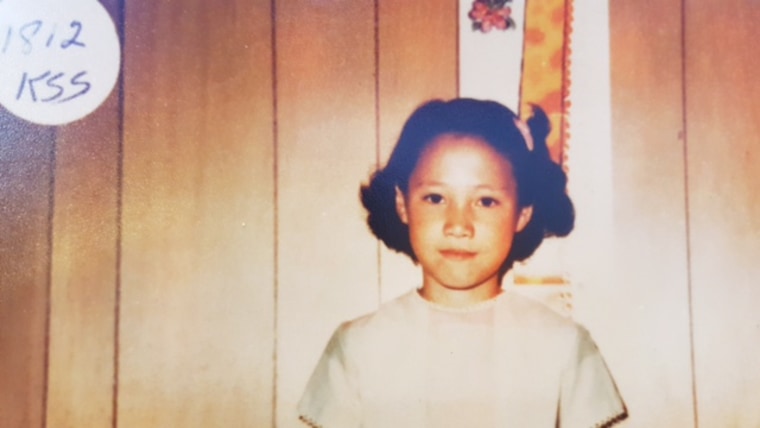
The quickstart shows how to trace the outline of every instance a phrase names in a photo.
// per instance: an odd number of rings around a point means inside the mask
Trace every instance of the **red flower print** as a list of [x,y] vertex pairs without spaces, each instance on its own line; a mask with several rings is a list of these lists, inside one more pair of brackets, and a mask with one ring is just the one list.
[[473,21],[473,30],[479,30],[485,33],[489,33],[493,27],[499,30],[505,30],[515,26],[514,22],[511,17],[511,8],[506,6],[506,3],[512,0],[477,0],[473,2],[472,8],[468,14],[469,18]]

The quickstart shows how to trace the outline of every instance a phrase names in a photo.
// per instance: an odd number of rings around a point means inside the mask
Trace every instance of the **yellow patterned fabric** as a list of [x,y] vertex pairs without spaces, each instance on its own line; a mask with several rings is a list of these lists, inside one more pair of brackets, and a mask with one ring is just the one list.
[[569,104],[570,77],[569,72],[570,60],[570,38],[572,30],[572,0],[549,0],[533,1],[527,0],[526,5],[526,12],[523,66],[520,94],[521,92],[520,116],[530,116],[530,104],[536,104],[542,107],[549,116],[553,129],[547,141],[553,159],[560,164],[564,164],[565,148],[567,136],[567,111]]

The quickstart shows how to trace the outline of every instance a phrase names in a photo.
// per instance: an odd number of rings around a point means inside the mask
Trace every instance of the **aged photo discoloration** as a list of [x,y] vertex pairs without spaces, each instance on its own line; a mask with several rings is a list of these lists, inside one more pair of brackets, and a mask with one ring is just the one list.
[[[326,400],[337,350],[350,356],[352,374],[370,375],[364,395],[378,398],[361,410],[384,419],[406,413],[413,426],[438,426],[477,414],[482,426],[532,416],[551,426],[575,405],[563,404],[549,414],[528,397],[576,397],[569,382],[549,379],[570,361],[588,361],[590,370],[600,381],[606,415],[620,427],[753,427],[760,426],[759,289],[754,283],[760,251],[757,145],[760,88],[753,76],[760,64],[752,48],[759,37],[760,6],[745,1],[668,3],[511,0],[253,0],[101,0],[120,41],[120,72],[111,92],[92,112],[76,120],[38,125],[0,107],[0,427],[303,427],[298,410],[319,408]],[[443,247],[444,264],[436,265],[434,224],[466,240],[475,230],[515,238],[537,212],[518,202],[496,227],[475,214],[515,199],[512,174],[500,175],[511,162],[476,132],[443,133],[425,152],[414,182],[393,182],[390,215],[407,228],[407,249],[394,252],[372,232],[359,190],[388,165],[408,117],[426,101],[464,99],[495,100],[525,121],[508,123],[514,137],[529,146],[524,132],[536,104],[551,123],[546,146],[550,159],[567,177],[566,191],[576,211],[573,232],[562,238],[546,238],[532,257],[503,270],[504,239],[487,244],[499,254],[480,264],[478,247]],[[38,19],[23,28],[0,14],[0,52],[29,45],[73,52],[95,42],[86,20]],[[14,97],[53,103],[100,82],[76,70],[56,78],[58,64],[14,76]],[[466,178],[498,181],[501,195],[471,195],[457,187],[414,193],[430,184],[449,184]],[[483,313],[463,315],[440,309],[458,306],[450,287],[488,292],[462,294]],[[494,340],[483,326],[498,318],[510,326]],[[399,328],[383,308],[415,319]],[[323,420],[354,420],[354,411]],[[300,414],[320,425],[322,414]],[[536,383],[523,378],[537,371],[543,375]],[[525,330],[525,319],[542,328]],[[431,324],[418,315],[434,313]],[[519,370],[527,364],[547,370]],[[395,373],[373,369],[393,365]]]

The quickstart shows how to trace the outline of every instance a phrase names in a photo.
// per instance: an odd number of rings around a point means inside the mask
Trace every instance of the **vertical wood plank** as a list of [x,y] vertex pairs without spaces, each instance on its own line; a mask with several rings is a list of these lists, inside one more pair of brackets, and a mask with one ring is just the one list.
[[275,122],[273,80],[273,18],[272,1],[253,2],[250,16],[255,17],[250,42],[252,49],[253,79],[249,82],[250,88],[252,123],[250,143],[254,144],[251,169],[253,187],[249,190],[254,201],[252,231],[254,235],[252,259],[248,262],[253,265],[255,274],[253,300],[250,304],[250,315],[252,319],[248,326],[255,334],[254,348],[252,352],[254,402],[252,410],[253,416],[251,426],[271,427],[276,423],[274,410],[276,382],[275,372],[276,366],[274,358],[276,338],[276,269],[275,259],[276,255],[275,166]]
[[[449,99],[457,96],[457,2],[444,2],[429,0],[411,2],[399,0],[378,2],[379,41],[378,64],[378,167],[385,164],[395,144],[405,120],[413,110],[425,101],[436,98]],[[383,246],[380,255],[381,300],[386,301],[420,284],[420,274],[406,256],[390,251]],[[418,25],[421,21],[426,24],[423,32]]]
[[612,318],[620,329],[617,350],[628,357],[615,368],[616,378],[629,407],[631,426],[694,426],[691,385],[684,173],[683,143],[680,137],[682,121],[681,11],[678,2],[667,4],[645,1],[630,2],[610,2],[611,44],[613,167],[615,263],[608,294],[602,296],[593,314],[601,320]]
[[268,2],[179,0],[162,2],[140,1],[126,3],[123,217],[119,355],[118,424],[124,427],[150,427],[267,426],[271,424],[273,313],[273,160],[271,106],[271,81],[268,52],[270,32]]
[[[52,264],[49,363],[47,413],[47,427],[111,427],[113,416],[114,349],[114,325],[117,270],[120,128],[119,83],[108,98],[94,113],[79,121],[59,128],[57,132]],[[117,27],[121,25],[118,0],[104,2]]]
[[366,229],[358,196],[359,185],[372,169],[375,161],[375,96],[374,3],[369,0],[332,0],[316,2],[307,0],[277,1],[276,12],[277,115],[278,131],[278,327],[277,370],[278,376],[277,427],[301,426],[297,419],[295,404],[332,331],[340,322],[376,308],[378,302],[377,245]]
[[757,42],[760,37],[760,2],[738,0],[725,2],[686,1],[686,54],[688,173],[695,353],[699,425],[704,427],[723,426],[747,427],[760,425],[760,361],[757,357],[760,352],[760,290],[758,286],[760,251],[760,199],[756,191],[760,185],[760,159],[758,152],[760,129],[760,86],[757,79],[760,58],[757,54]]
[[50,252],[50,222],[52,206],[52,176],[55,133],[54,128],[33,125],[16,118],[0,107],[0,426],[12,428],[42,427],[44,423],[46,371],[46,343],[49,296]]

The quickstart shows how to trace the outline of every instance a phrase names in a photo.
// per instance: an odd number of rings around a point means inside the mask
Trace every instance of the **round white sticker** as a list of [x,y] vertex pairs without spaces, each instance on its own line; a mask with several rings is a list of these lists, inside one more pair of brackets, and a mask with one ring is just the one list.
[[120,67],[120,43],[113,21],[98,0],[0,0],[0,103],[13,114],[34,123],[46,125],[60,125],[81,119],[99,107],[111,92],[117,80]]

